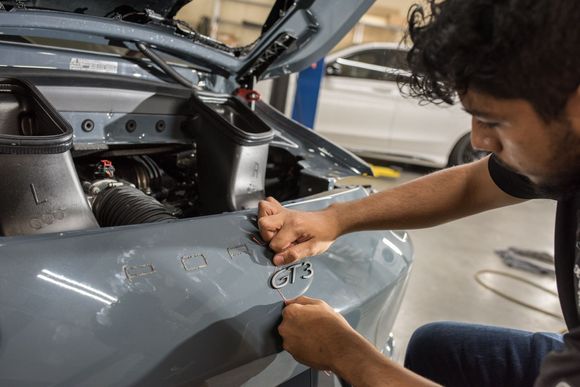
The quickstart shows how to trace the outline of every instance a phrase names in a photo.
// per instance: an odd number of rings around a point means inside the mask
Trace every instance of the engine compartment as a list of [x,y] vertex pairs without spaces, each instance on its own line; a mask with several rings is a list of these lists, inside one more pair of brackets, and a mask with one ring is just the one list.
[[[209,205],[201,198],[216,191],[215,186],[204,192],[204,188],[218,180],[218,176],[212,177],[210,171],[205,178],[207,184],[202,186],[199,170],[199,153],[197,143],[193,143],[191,147],[171,145],[133,149],[125,148],[94,152],[73,152],[74,163],[85,194],[101,227],[146,223],[143,217],[153,216],[153,221],[163,221],[200,216],[245,209],[246,207],[229,210],[226,206],[229,194],[216,195]],[[253,196],[258,200],[267,195],[274,195],[285,200],[297,198],[297,174],[298,166],[295,159],[281,149],[270,149],[263,179],[264,190]],[[246,177],[238,175],[234,183],[238,183]],[[256,202],[250,201],[247,205],[249,209]],[[131,202],[139,206],[124,206]]]
[[[138,122],[131,114],[146,114],[137,108],[124,116],[120,124],[116,119],[104,124],[88,113],[74,109],[75,115],[85,116],[78,127],[67,108],[62,111],[63,99],[51,99],[61,105],[58,111],[33,84],[19,80],[6,78],[0,80],[0,158],[7,167],[2,173],[0,234],[4,236],[25,235],[157,222],[242,210],[255,207],[266,195],[274,195],[282,200],[296,199],[299,195],[300,160],[282,147],[273,146],[274,131],[254,114],[245,104],[233,97],[222,97],[204,101],[195,95],[179,96],[162,106],[156,102],[148,120],[152,123],[147,129],[166,135],[163,140],[146,138],[142,122]],[[105,141],[87,141],[86,136],[101,131]],[[119,141],[118,127],[123,124],[123,136],[133,136],[129,142],[126,137]],[[165,111],[166,119],[158,119]]]

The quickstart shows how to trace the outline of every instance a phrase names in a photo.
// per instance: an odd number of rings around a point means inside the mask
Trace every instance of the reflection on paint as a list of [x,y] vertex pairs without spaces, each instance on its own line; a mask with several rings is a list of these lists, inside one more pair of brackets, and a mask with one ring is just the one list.
[[382,240],[384,244],[391,248],[395,253],[401,256],[403,256],[403,252],[392,242],[388,239],[387,238],[383,238]]
[[71,290],[77,293],[94,299],[109,305],[119,300],[104,292],[68,278],[45,269],[43,269],[36,277],[66,289]]
[[391,234],[395,237],[402,242],[407,242],[408,238],[408,233],[403,231],[391,231]]

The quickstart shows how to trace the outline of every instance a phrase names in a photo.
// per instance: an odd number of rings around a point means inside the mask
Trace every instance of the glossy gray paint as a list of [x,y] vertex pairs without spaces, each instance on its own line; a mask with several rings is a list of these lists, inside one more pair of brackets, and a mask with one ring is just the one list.
[[15,9],[10,12],[0,12],[0,30],[4,35],[27,36],[69,40],[101,45],[108,45],[110,40],[123,41],[132,48],[135,41],[145,43],[167,53],[172,54],[204,69],[208,68],[218,74],[235,78],[242,77],[257,61],[265,58],[269,49],[282,34],[286,34],[296,39],[295,43],[269,66],[261,78],[269,78],[302,70],[322,57],[346,34],[372,4],[374,0],[341,0],[340,7],[325,0],[298,0],[285,16],[264,34],[248,54],[237,57],[230,53],[199,44],[162,28],[153,29],[147,26],[105,18],[70,13]]
[[[3,67],[14,67],[53,70],[70,70],[71,61],[77,59],[112,62],[116,63],[116,75],[141,80],[147,80],[161,82],[165,82],[170,81],[166,75],[156,68],[148,61],[144,60],[143,63],[136,63],[135,61],[112,54],[99,54],[84,52],[80,50],[60,49],[52,47],[32,46],[24,43],[0,41],[0,55]],[[199,84],[201,80],[198,71],[194,70],[189,66],[184,65],[173,64],[174,70],[194,84]],[[211,71],[209,69],[198,66],[199,71]]]
[[[280,294],[269,286],[270,277],[277,269],[271,263],[272,252],[251,240],[256,233],[255,212],[247,211],[161,224],[142,225],[30,237],[0,238],[0,384],[14,386],[52,385],[67,386],[85,386],[174,385],[187,382],[192,384],[272,386],[305,370],[282,350],[276,330],[283,304]],[[339,239],[326,254],[311,259],[315,275],[309,280],[299,280],[285,291],[322,298],[344,315],[355,328],[380,348],[385,344],[401,299],[412,258],[412,247],[406,235],[387,232],[367,232],[347,235]],[[367,195],[363,189],[359,188],[289,204],[292,208],[307,210],[321,209],[333,202],[356,199]]]

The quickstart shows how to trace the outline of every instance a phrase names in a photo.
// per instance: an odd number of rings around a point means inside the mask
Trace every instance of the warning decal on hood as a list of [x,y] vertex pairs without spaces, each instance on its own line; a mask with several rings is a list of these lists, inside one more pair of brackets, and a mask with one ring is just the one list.
[[104,73],[117,74],[118,70],[118,63],[112,61],[92,60],[80,58],[72,58],[70,62],[69,68],[70,70],[79,71],[95,72]]

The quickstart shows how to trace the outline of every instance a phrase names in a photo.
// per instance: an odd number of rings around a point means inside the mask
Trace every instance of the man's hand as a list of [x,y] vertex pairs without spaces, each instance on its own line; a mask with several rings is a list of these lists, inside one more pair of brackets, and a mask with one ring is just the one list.
[[276,254],[273,261],[276,266],[290,263],[306,257],[321,254],[331,245],[340,234],[340,229],[336,212],[332,206],[325,210],[316,212],[307,212],[295,211],[284,208],[275,198],[270,197],[259,203],[258,222],[261,236]]
[[348,323],[343,317],[323,301],[303,296],[287,302],[283,312],[283,322],[279,325],[278,330],[283,339],[283,346],[285,350],[292,354],[296,360],[308,366],[321,370],[331,370],[335,372],[344,351],[356,350],[358,344],[363,339]]
[[358,387],[401,386],[410,387],[435,386],[435,384],[408,370],[397,364],[383,355],[368,341],[351,327],[343,317],[323,301],[303,296],[287,302],[283,312],[283,320],[277,329],[283,339],[283,347],[298,361],[310,367],[321,370],[330,370],[350,383]]

